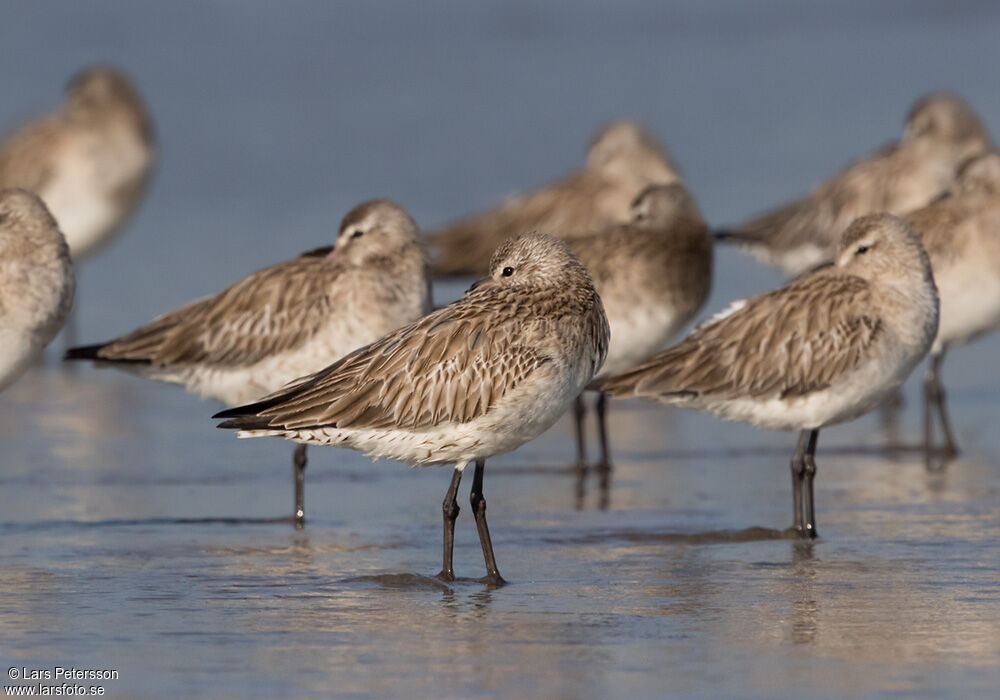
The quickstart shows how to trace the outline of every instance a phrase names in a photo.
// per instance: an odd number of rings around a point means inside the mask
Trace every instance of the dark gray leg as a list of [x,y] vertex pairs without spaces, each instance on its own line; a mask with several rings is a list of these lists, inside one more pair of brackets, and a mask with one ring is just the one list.
[[793,506],[793,527],[800,535],[804,537],[804,525],[802,507],[803,500],[802,495],[805,470],[805,453],[809,438],[809,431],[803,429],[800,433],[795,450],[790,462],[792,482]]
[[294,524],[296,529],[302,529],[305,523],[304,504],[304,480],[307,461],[306,450],[308,445],[304,444],[300,444],[295,447],[293,458],[294,486],[295,499]]
[[933,390],[932,386],[933,380],[932,381],[933,370],[929,368],[924,381],[923,412],[924,434],[924,446],[925,468],[929,471],[934,471],[933,444],[933,420],[931,412],[932,398]]
[[444,523],[443,567],[437,578],[446,581],[454,581],[453,558],[454,536],[455,523],[460,511],[457,501],[457,494],[463,471],[455,468],[452,477],[451,482],[442,504]]
[[601,452],[601,460],[597,468],[603,473],[610,471],[611,467],[609,448],[606,425],[607,396],[605,392],[599,392],[596,406],[598,421]]
[[486,502],[483,492],[483,477],[485,466],[485,460],[477,460],[474,475],[474,479],[470,497],[470,502],[474,512],[479,536],[483,552],[487,573],[486,581],[490,584],[496,586],[503,585],[505,582],[498,571],[487,523],[486,518]]
[[804,456],[804,479],[802,492],[803,496],[803,514],[804,528],[802,534],[803,538],[814,539],[818,536],[816,525],[814,501],[814,479],[817,469],[815,459],[815,453],[818,437],[818,430],[809,431],[809,437]]
[[[958,452],[946,406],[945,393],[940,381],[940,368],[945,356],[945,349],[939,353],[932,355],[929,369],[925,381],[924,408],[924,422],[925,466],[930,471],[940,471]],[[934,448],[932,410],[936,410],[945,442],[944,446],[939,449]]]
[[[78,338],[77,305],[73,304],[71,307],[63,327],[63,333],[64,349],[68,349],[76,346]],[[74,265],[74,270],[76,283],[77,299],[79,299],[80,281],[80,265]],[[71,365],[75,371],[75,363],[62,363]]]
[[891,451],[900,449],[903,443],[900,437],[900,419],[904,406],[904,400],[901,390],[897,388],[883,403],[880,407],[880,421],[885,443],[886,450]]
[[583,399],[583,395],[579,394],[574,403],[574,412],[578,459],[577,460],[576,468],[579,473],[585,473],[587,468],[586,459],[586,450],[584,425],[586,414],[586,406]]

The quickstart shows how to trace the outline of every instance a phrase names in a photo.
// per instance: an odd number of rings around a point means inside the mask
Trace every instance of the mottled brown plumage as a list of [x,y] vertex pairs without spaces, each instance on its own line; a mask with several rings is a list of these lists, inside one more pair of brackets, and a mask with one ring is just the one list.
[[813,479],[816,473],[815,452],[820,428],[856,418],[895,392],[928,351],[938,328],[939,304],[929,259],[917,237],[904,221],[886,213],[857,218],[842,235],[836,262],[791,282],[777,290],[741,302],[698,328],[682,342],[657,354],[634,369],[594,384],[614,396],[636,396],[704,410],[727,419],[740,420],[771,429],[802,431],[791,464],[793,487],[793,526],[802,538],[816,537]]
[[[424,252],[418,238],[416,223],[403,208],[388,199],[376,199],[358,205],[343,218],[335,246],[317,249],[253,273],[214,296],[200,299],[111,342],[69,350],[67,359],[85,359],[130,370],[147,377],[184,385],[187,390],[234,405],[259,398],[302,376],[315,371],[429,311],[431,304]],[[295,450],[295,508],[293,522],[300,527],[304,522],[304,495],[305,445]]]
[[474,285],[461,299],[357,351],[321,371],[261,401],[219,413],[216,418],[227,418],[219,427],[238,429],[241,437],[277,435],[303,443],[332,444],[422,465],[455,463],[455,470],[442,506],[444,521],[444,559],[440,578],[454,581],[452,561],[457,492],[465,466],[476,463],[471,499],[490,584],[503,584],[496,563],[486,518],[483,478],[486,458],[513,450],[547,430],[598,371],[607,352],[609,332],[602,305],[587,271],[560,240],[544,235],[527,234],[508,240],[495,252],[490,265],[490,278]]
[[934,93],[919,99],[909,111],[902,139],[848,165],[805,197],[766,213],[727,232],[724,236],[744,245],[759,258],[781,266],[794,275],[832,259],[836,251],[839,235],[852,220],[869,213],[886,212],[902,215],[925,205],[954,185],[959,166],[968,158],[993,148],[991,138],[971,107],[958,96],[947,93]]
[[[657,398],[780,429],[816,428],[857,414],[858,405],[867,407],[872,395],[884,394],[895,387],[853,385],[871,367],[900,365],[906,372],[891,372],[885,384],[901,381],[927,350],[938,324],[938,302],[927,256],[915,235],[903,222],[889,215],[872,215],[858,219],[842,235],[838,262],[802,277],[777,290],[734,304],[730,311],[700,326],[684,341],[657,354],[630,371],[595,384],[615,396],[635,395]],[[839,407],[837,401],[806,411],[807,417],[792,417],[797,400],[839,390],[864,396]],[[756,401],[769,406],[756,416],[752,408]]]
[[[566,265],[553,270],[547,259],[533,260],[525,253],[517,271],[526,281],[503,277],[501,268],[494,270],[495,278],[476,285],[458,301],[393,332],[256,406],[220,413],[253,416],[252,427],[283,431],[312,430],[321,428],[418,431],[451,423],[466,424],[489,413],[506,397],[548,364],[566,365],[565,354],[572,348],[572,363],[586,358],[582,370],[591,376],[599,369],[607,350],[607,328],[602,306],[585,270],[570,256],[565,256]],[[513,247],[524,239],[516,239],[496,252],[494,267],[511,257]],[[244,427],[239,417],[224,427]]]
[[597,382],[600,388],[615,395],[627,393],[667,395],[672,394],[727,398],[773,396],[781,398],[798,396],[829,387],[836,376],[857,366],[879,333],[881,322],[867,312],[872,307],[871,286],[862,278],[837,276],[831,267],[787,287],[756,297],[732,315],[700,328],[679,344],[658,354],[647,362],[606,382]]
[[559,237],[585,235],[628,220],[629,205],[647,185],[673,182],[679,179],[679,172],[662,146],[639,126],[631,122],[617,122],[600,129],[592,141],[586,167],[561,179],[515,197],[488,211],[463,218],[428,235],[428,241],[432,248],[432,272],[438,275],[461,275],[480,274],[486,270],[492,252],[504,239],[535,229]]
[[[181,383],[232,405],[268,393],[300,375],[314,370],[420,315],[430,307],[424,260],[415,223],[401,207],[387,200],[372,200],[356,207],[342,219],[336,247],[314,251],[252,273],[212,297],[203,298],[164,315],[129,334],[100,345],[69,351],[70,359],[94,359],[107,363],[142,364],[142,373]],[[246,370],[254,375],[238,387],[213,388],[202,377]],[[290,359],[280,367],[254,368],[281,356]],[[309,351],[317,343],[327,350]]]

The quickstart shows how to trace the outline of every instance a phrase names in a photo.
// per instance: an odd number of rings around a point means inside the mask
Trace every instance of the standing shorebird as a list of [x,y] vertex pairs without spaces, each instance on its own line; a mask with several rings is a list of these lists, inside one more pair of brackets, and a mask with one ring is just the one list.
[[706,411],[728,419],[745,421],[768,429],[801,431],[791,463],[793,487],[794,527],[802,537],[816,537],[813,489],[817,437],[820,428],[859,417],[899,387],[930,348],[938,329],[938,298],[928,257],[918,238],[903,221],[887,213],[859,218],[842,234],[836,263],[801,277],[772,292],[734,303],[727,311],[697,328],[689,337],[624,374],[599,382],[597,388],[616,396],[638,396]]
[[0,144],[0,187],[20,187],[34,192],[44,201],[64,233],[74,261],[90,256],[112,240],[135,209],[147,186],[155,157],[153,128],[147,109],[134,85],[125,75],[111,67],[97,66],[78,73],[68,84],[64,105],[60,111],[38,118],[10,134]]
[[[634,201],[631,208],[631,222],[594,235],[571,239],[569,243],[573,251],[590,272],[607,314],[611,335],[608,357],[595,381],[619,374],[636,365],[667,345],[701,308],[709,295],[712,272],[712,241],[697,205],[682,183],[648,186]],[[596,403],[601,451],[600,470],[610,469],[610,457],[605,423],[606,395],[600,391]],[[585,404],[581,395],[575,403],[578,469],[586,470],[586,451],[584,433]]]
[[970,157],[992,149],[992,139],[972,108],[959,96],[948,93],[933,93],[920,98],[910,109],[901,139],[847,166],[808,195],[728,231],[718,232],[719,240],[737,242],[766,263],[782,266],[792,276],[834,259],[840,234],[856,217],[881,212],[903,215],[924,206],[953,186],[960,165]]
[[493,250],[509,237],[526,231],[537,230],[562,238],[595,232],[628,221],[629,207],[637,195],[648,185],[672,183],[680,179],[677,168],[664,148],[635,122],[619,121],[603,127],[593,137],[584,168],[556,181],[509,199],[502,204],[485,212],[469,216],[429,234],[428,241],[433,250],[431,269],[434,274],[446,276],[474,275],[485,272]]
[[[91,360],[129,370],[153,379],[181,384],[189,391],[235,406],[276,391],[294,379],[315,371],[430,311],[430,290],[416,223],[402,207],[384,198],[359,204],[342,219],[336,244],[252,273],[217,295],[204,298],[162,316],[131,333],[102,344],[69,349],[67,360]],[[300,527],[304,521],[304,475],[307,449],[301,444],[295,451],[295,524]]]
[[0,190],[0,391],[17,380],[61,329],[71,309],[75,285],[74,273],[67,244],[54,219],[40,199],[28,191],[17,189]]
[[[951,192],[907,217],[907,221],[921,239],[929,255],[940,297],[941,318],[936,339],[930,351],[931,361],[924,388],[924,438],[927,469],[937,470],[958,453],[945,405],[945,395],[940,383],[940,368],[947,350],[1000,328],[1000,154],[988,153],[970,160],[960,171],[957,185]],[[933,411],[937,413],[946,444],[937,450],[933,445]]]
[[458,515],[457,492],[464,468],[475,462],[471,501],[486,565],[488,583],[501,584],[487,525],[483,481],[486,458],[513,450],[547,430],[600,369],[607,351],[609,336],[607,319],[588,272],[561,241],[545,235],[529,234],[510,239],[495,252],[490,265],[490,277],[472,286],[461,299],[357,351],[294,386],[254,404],[221,412],[215,417],[228,419],[218,427],[239,429],[241,437],[278,436],[304,443],[336,445],[359,450],[372,457],[389,457],[418,465],[456,464],[443,504],[444,540],[442,580],[454,581],[453,558],[454,526]]

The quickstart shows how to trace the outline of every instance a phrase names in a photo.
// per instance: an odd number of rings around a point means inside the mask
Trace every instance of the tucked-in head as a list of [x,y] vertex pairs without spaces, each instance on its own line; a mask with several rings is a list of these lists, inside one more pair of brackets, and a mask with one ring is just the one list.
[[56,222],[43,202],[34,194],[24,189],[0,189],[0,259],[12,257],[22,257],[39,248],[51,249],[52,253],[65,248],[65,240],[59,231]]
[[865,279],[889,283],[911,276],[915,274],[930,277],[931,273],[930,263],[923,245],[906,222],[890,214],[883,213],[863,216],[853,221],[842,235],[836,264]]
[[631,121],[616,121],[600,128],[594,135],[590,143],[587,160],[588,168],[600,171],[610,178],[618,180],[634,180],[646,183],[670,183],[680,179],[679,171],[664,147],[638,124]]
[[149,143],[153,142],[153,127],[145,105],[136,87],[125,74],[111,66],[96,66],[81,71],[71,78],[66,88],[65,109],[70,118],[82,122],[100,122],[115,118],[131,123],[140,133],[142,138]]
[[341,223],[335,247],[335,255],[357,265],[363,264],[378,258],[395,258],[407,252],[420,252],[417,224],[404,208],[389,199],[373,199],[359,204],[346,214]]
[[969,154],[992,147],[990,135],[971,106],[962,98],[956,94],[945,92],[935,92],[922,97],[915,102],[907,116],[905,127],[905,139],[927,139],[940,142],[960,144],[967,147]]
[[682,183],[673,183],[665,185],[652,185],[644,189],[633,201],[630,207],[630,219],[633,224],[640,226],[648,226],[667,225],[682,217],[700,221],[701,215],[695,202]]
[[964,162],[960,168],[958,174],[959,186],[965,191],[978,190],[993,192],[1000,192],[1000,153],[991,151],[971,158]]
[[122,106],[144,110],[144,106],[138,91],[132,82],[124,73],[110,66],[96,66],[81,71],[71,78],[66,89],[66,102],[72,111],[82,113],[105,109],[112,106]]
[[529,233],[513,237],[505,241],[493,254],[490,265],[490,278],[497,285],[509,287],[530,287],[535,288],[572,286],[583,284],[593,284],[589,274],[563,241],[547,235],[536,233]]

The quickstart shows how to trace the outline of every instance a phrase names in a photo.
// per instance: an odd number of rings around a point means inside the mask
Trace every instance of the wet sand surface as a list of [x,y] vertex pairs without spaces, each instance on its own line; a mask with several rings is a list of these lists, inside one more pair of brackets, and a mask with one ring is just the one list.
[[[124,373],[58,365],[59,339],[42,364],[0,397],[0,660],[21,668],[115,668],[121,678],[103,683],[111,697],[454,697],[641,698],[673,693],[694,696],[994,696],[1000,686],[1000,517],[1000,337],[951,352],[943,372],[963,455],[941,475],[929,475],[915,450],[884,450],[888,437],[878,415],[822,432],[818,452],[818,542],[792,540],[789,459],[795,438],[656,405],[614,401],[609,414],[615,469],[606,490],[595,475],[577,481],[569,417],[534,443],[487,463],[485,492],[504,588],[488,589],[465,484],[456,534],[456,583],[440,583],[441,510],[450,469],[415,469],[334,449],[311,449],[306,488],[308,525],[298,532],[281,519],[292,511],[291,445],[277,440],[237,441],[208,419],[218,406]],[[613,11],[589,3],[566,19],[555,3],[472,9],[430,19],[401,4],[242,10],[228,4],[119,10],[110,1],[85,11],[49,2],[15,9],[3,28],[4,82],[18,99],[0,103],[0,122],[11,123],[52,103],[65,77],[88,60],[111,59],[134,72],[157,117],[164,162],[142,211],[119,244],[80,270],[78,340],[106,339],[263,265],[329,241],[343,212],[359,200],[388,193],[428,225],[485,204],[578,162],[587,134],[601,120],[629,113],[646,122],[677,156],[710,222],[725,224],[795,194],[864,150],[895,136],[909,102],[921,92],[944,86],[963,92],[1000,134],[1000,97],[994,89],[999,11],[973,2],[948,11],[915,2],[906,18],[856,2],[830,11],[777,2],[749,9],[741,3],[627,3]],[[729,250],[720,252],[710,311],[779,283],[779,274]],[[919,441],[919,381],[910,381],[897,433],[907,445]],[[54,56],[31,54],[43,30],[64,48]],[[468,281],[436,285],[437,302],[456,298]]]

